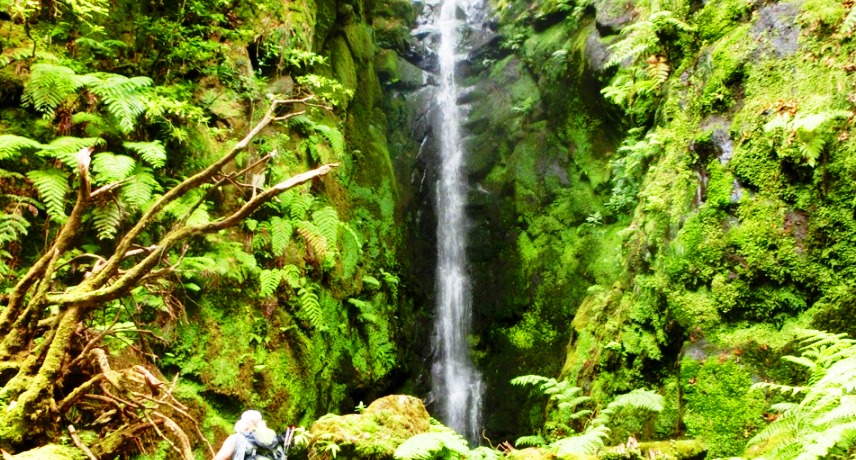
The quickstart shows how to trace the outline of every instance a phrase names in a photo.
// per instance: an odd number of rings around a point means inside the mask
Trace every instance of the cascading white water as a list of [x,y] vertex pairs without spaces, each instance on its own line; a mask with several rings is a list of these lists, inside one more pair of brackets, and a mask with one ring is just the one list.
[[439,74],[437,94],[439,153],[441,161],[436,193],[438,228],[437,304],[434,340],[435,362],[433,366],[433,398],[440,410],[443,423],[477,444],[481,421],[482,380],[480,375],[471,362],[467,337],[471,321],[471,296],[465,249],[467,225],[465,211],[467,189],[463,172],[463,150],[460,125],[461,109],[457,104],[458,92],[455,76],[459,43],[459,29],[463,24],[457,17],[461,0],[443,0],[433,25],[439,36],[437,51]]

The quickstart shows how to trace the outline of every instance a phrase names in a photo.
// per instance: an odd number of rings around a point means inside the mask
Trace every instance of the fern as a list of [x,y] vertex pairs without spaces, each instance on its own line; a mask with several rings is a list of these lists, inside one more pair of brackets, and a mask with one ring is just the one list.
[[514,443],[516,447],[544,447],[547,443],[546,439],[539,435],[530,435],[528,436],[523,436],[516,439]]
[[323,321],[323,314],[317,294],[315,294],[312,285],[306,284],[298,289],[298,299],[301,314],[305,317],[314,328],[320,331],[326,330],[326,327]]
[[154,168],[160,168],[165,165],[167,157],[165,146],[158,140],[151,142],[124,142],[123,146],[128,149],[134,151],[140,155],[142,159]]
[[609,436],[609,429],[601,425],[594,425],[581,434],[561,439],[551,444],[551,448],[555,449],[557,457],[562,458],[566,458],[570,456],[585,455],[594,455],[600,449],[604,447],[604,440]]
[[64,212],[66,195],[70,192],[69,179],[69,173],[53,168],[42,170],[34,170],[27,173],[27,176],[37,189],[40,197],[45,204],[48,215],[56,222],[61,223],[65,221],[67,217]]
[[102,145],[106,142],[102,139],[98,138],[59,137],[50,142],[49,144],[40,146],[43,147],[36,153],[40,156],[58,159],[66,166],[75,171],[77,170],[77,153],[84,148]]
[[283,255],[290,241],[293,231],[293,226],[290,220],[277,217],[273,217],[270,222],[271,242],[271,249],[273,254],[279,257]]
[[394,453],[394,458],[398,460],[425,460],[434,459],[465,458],[469,452],[469,448],[466,442],[461,436],[456,433],[448,431],[441,432],[431,432],[418,434],[408,439],[397,448]]
[[122,187],[121,194],[124,201],[137,209],[141,208],[150,201],[155,191],[160,189],[160,186],[154,177],[150,169],[137,165],[127,184]]
[[261,297],[267,297],[273,294],[281,283],[283,277],[280,271],[276,269],[271,270],[262,270],[259,275],[260,286],[259,295]]
[[0,136],[0,161],[5,160],[15,160],[23,151],[39,149],[43,147],[42,144],[34,140],[24,137],[5,134]]
[[345,141],[344,136],[340,130],[338,129],[321,124],[315,124],[315,130],[323,136],[328,142],[336,159],[342,159],[345,155]]
[[93,218],[93,224],[97,230],[99,239],[113,239],[116,235],[121,222],[122,213],[118,204],[113,201],[107,201],[104,205],[96,207],[92,210]]
[[22,101],[23,105],[32,107],[44,114],[45,118],[52,119],[55,114],[55,110],[90,79],[79,76],[71,69],[67,67],[42,63],[32,65],[30,69],[31,73],[30,78],[25,86]]
[[280,273],[282,278],[291,288],[295,289],[299,288],[302,276],[298,267],[292,264],[288,264],[280,269]]
[[801,114],[794,117],[788,114],[780,115],[764,125],[764,131],[767,132],[784,129],[788,135],[781,152],[787,152],[787,146],[795,140],[799,152],[802,158],[809,166],[814,167],[827,143],[832,139],[834,130],[838,125],[837,120],[846,119],[852,116],[852,112],[839,110],[831,110],[817,113]]
[[339,219],[337,211],[332,206],[327,206],[317,211],[313,212],[312,217],[312,221],[317,227],[320,233],[326,240],[328,247],[335,247],[337,243],[337,239],[339,226]]
[[20,238],[27,235],[30,223],[18,212],[7,213],[0,211],[0,245],[11,242],[16,241]]
[[297,231],[312,249],[317,258],[321,260],[324,258],[328,250],[328,242],[316,225],[307,221],[300,221],[297,225]]
[[92,160],[92,167],[94,174],[94,182],[99,185],[123,181],[133,173],[136,167],[136,162],[133,158],[122,155],[118,155],[108,152],[103,152],[95,155]]
[[130,133],[134,128],[137,120],[145,111],[146,107],[143,100],[144,89],[151,85],[153,81],[149,78],[140,76],[129,78],[120,75],[110,74],[94,74],[101,78],[94,78],[88,85],[88,89],[100,98],[102,103],[106,106],[108,111],[116,120],[121,131],[126,134]]
[[289,203],[288,209],[291,219],[301,221],[305,219],[307,213],[311,207],[314,201],[313,195],[308,194],[293,194]]
[[759,458],[778,459],[814,459],[827,458],[833,448],[844,451],[852,450],[856,445],[856,385],[856,343],[842,334],[833,334],[819,331],[807,330],[800,334],[802,352],[800,357],[788,357],[788,361],[810,369],[809,386],[783,386],[764,382],[753,385],[753,388],[773,389],[784,392],[789,392],[794,396],[803,395],[799,402],[775,404],[772,409],[783,412],[780,417],[763,429],[750,440],[750,452],[761,454]]

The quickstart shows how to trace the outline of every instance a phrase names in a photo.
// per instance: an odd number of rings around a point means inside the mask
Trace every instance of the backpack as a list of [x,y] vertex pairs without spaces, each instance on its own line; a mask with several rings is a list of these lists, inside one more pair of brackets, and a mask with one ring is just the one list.
[[245,433],[244,436],[248,444],[244,458],[247,460],[286,460],[288,449],[295,429],[291,427],[281,435],[277,435],[272,429],[266,427],[257,429],[249,433]]

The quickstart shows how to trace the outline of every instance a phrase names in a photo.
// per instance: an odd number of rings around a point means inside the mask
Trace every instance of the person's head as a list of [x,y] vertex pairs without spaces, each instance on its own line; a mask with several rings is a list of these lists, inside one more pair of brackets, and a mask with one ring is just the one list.
[[235,433],[245,433],[253,431],[257,428],[267,426],[263,420],[260,412],[253,410],[249,410],[244,412],[239,420],[235,423]]

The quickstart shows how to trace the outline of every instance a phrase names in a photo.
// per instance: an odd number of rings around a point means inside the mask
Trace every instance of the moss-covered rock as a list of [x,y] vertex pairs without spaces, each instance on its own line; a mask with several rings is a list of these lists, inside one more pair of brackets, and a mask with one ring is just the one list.
[[85,454],[77,448],[69,446],[64,446],[56,444],[49,444],[44,446],[17,454],[9,458],[16,460],[84,460],[87,458]]
[[391,395],[379,399],[370,404],[361,414],[350,414],[341,416],[329,415],[321,418],[312,425],[309,431],[312,437],[310,448],[310,458],[324,458],[326,448],[331,442],[343,450],[339,455],[347,457],[354,456],[367,459],[391,459],[397,447],[406,440],[414,435],[427,432],[430,427],[430,416],[421,400],[412,396],[400,395]]

